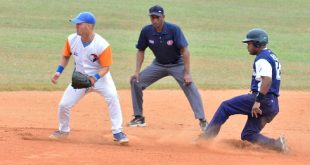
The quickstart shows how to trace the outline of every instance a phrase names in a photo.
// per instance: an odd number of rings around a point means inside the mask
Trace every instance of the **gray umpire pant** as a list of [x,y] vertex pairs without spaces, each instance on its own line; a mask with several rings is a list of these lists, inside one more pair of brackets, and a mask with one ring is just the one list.
[[134,111],[134,115],[137,116],[138,115],[143,116],[143,106],[142,108],[143,100],[143,90],[158,80],[162,78],[167,76],[171,76],[175,78],[179,85],[182,89],[186,96],[189,102],[194,113],[196,119],[205,119],[205,115],[201,97],[194,82],[193,82],[189,85],[184,85],[184,78],[183,80],[184,72],[184,66],[183,64],[175,66],[168,67],[159,65],[153,63],[150,65],[141,72],[139,76],[139,82],[136,82],[136,80],[131,80],[131,86],[132,102]]

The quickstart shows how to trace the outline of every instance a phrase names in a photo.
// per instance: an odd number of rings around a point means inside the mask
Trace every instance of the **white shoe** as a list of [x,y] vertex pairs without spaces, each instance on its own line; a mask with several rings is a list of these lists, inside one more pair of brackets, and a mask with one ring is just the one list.
[[288,148],[286,138],[282,135],[276,140],[275,144],[276,150],[280,151],[281,152],[286,153],[288,152]]
[[61,139],[65,139],[69,136],[69,132],[63,132],[58,130],[56,131],[49,136],[50,139],[56,140]]

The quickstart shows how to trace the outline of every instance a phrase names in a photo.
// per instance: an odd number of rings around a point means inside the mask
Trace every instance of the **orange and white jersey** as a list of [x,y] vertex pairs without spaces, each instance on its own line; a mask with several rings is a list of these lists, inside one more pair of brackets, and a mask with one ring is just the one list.
[[112,53],[110,44],[102,37],[99,35],[95,33],[95,35],[91,43],[85,47],[84,46],[81,39],[81,36],[77,35],[77,33],[76,33],[69,35],[64,47],[63,54],[65,57],[69,57],[73,55],[75,62],[75,70],[82,73],[87,75],[92,76],[97,73],[100,68],[110,66],[112,63]]

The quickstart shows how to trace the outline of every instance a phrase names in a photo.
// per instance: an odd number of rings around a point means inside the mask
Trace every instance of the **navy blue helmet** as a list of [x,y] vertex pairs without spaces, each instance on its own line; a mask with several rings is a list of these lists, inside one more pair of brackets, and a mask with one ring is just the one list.
[[266,31],[262,29],[258,28],[253,28],[255,29],[252,29],[247,33],[246,38],[241,42],[245,43],[249,42],[253,42],[254,46],[259,47],[267,45],[268,41],[268,35]]

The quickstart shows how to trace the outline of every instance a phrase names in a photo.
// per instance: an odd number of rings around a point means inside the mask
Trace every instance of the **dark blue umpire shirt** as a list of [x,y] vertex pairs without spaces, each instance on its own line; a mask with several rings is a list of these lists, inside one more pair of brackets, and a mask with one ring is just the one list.
[[188,44],[181,29],[176,25],[171,23],[165,22],[164,23],[163,28],[161,32],[157,32],[156,30],[151,24],[144,27],[141,31],[138,42],[136,46],[136,48],[143,51],[148,47],[151,49],[155,56],[155,63],[157,64],[168,65],[178,65],[183,64],[183,59],[182,59],[180,50],[183,48],[188,46]]

